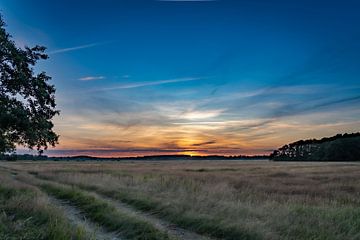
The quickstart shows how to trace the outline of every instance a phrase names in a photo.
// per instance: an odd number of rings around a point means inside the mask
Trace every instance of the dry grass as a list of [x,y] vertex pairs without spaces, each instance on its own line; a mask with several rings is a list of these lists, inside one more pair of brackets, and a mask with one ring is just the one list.
[[82,228],[73,226],[68,221],[61,210],[51,205],[47,196],[34,187],[20,182],[14,179],[16,173],[10,173],[6,171],[0,171],[0,239],[35,239],[39,240],[44,239],[62,240],[75,239],[89,239],[89,236],[86,235]]
[[93,190],[117,198],[145,211],[156,211],[159,216],[196,231],[227,239],[234,239],[238,236],[251,239],[359,239],[360,219],[360,164],[354,163],[278,163],[262,161],[181,161],[177,162],[78,162],[8,163],[2,163],[5,167],[26,171],[35,172],[41,177]]

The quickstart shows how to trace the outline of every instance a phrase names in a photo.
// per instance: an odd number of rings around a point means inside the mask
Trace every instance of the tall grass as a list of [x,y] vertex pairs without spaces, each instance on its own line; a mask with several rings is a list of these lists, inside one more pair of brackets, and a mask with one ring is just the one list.
[[[84,189],[97,192],[111,198],[115,199],[132,206],[141,211],[156,213],[160,217],[180,226],[198,233],[212,236],[217,238],[226,239],[241,239],[245,240],[256,239],[261,239],[261,235],[256,232],[253,232],[249,229],[236,227],[232,225],[222,223],[221,219],[219,219],[203,215],[202,216],[186,213],[185,215],[182,209],[175,208],[171,205],[165,205],[161,202],[153,201],[147,196],[138,194],[133,196],[128,193],[120,191],[113,191],[105,190],[91,186],[87,186],[78,184],[77,186]],[[63,197],[58,195],[56,196],[61,198]],[[65,199],[69,199],[69,197],[65,197]],[[59,191],[55,192],[59,194]]]
[[157,229],[151,224],[121,212],[105,201],[90,195],[76,188],[72,188],[51,184],[42,184],[41,187],[48,193],[58,198],[70,201],[83,211],[86,216],[90,219],[106,228],[110,231],[114,231],[118,232],[127,239],[137,239],[152,240],[171,239],[165,232],[163,232]]
[[74,227],[69,223],[61,211],[51,206],[46,197],[35,189],[12,180],[5,172],[1,172],[0,181],[0,239],[29,239],[39,240],[43,239],[49,240],[90,239],[86,235],[83,229]]
[[360,180],[360,165],[355,163],[303,163],[233,162],[216,161],[206,162],[197,161],[191,162],[141,162],[69,163],[50,163],[27,165],[15,163],[10,167],[37,172],[38,176],[98,192],[127,203],[143,211],[151,212],[174,223],[195,231],[225,239],[355,239],[359,238]]

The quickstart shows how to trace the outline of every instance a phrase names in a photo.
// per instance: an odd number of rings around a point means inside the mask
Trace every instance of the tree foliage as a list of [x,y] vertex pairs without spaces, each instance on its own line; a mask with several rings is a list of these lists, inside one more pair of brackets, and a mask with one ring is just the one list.
[[58,136],[53,130],[52,118],[60,112],[56,110],[55,97],[55,87],[47,83],[51,78],[44,72],[35,72],[34,68],[38,60],[48,59],[48,56],[44,53],[45,47],[40,46],[20,48],[16,46],[10,35],[6,32],[4,23],[0,15],[0,153],[14,151],[17,145],[22,145],[31,148],[36,148],[40,153],[50,145],[54,146],[58,140]]
[[358,133],[346,134],[338,134],[332,137],[327,138],[323,138],[319,140],[315,139],[303,140],[297,141],[283,146],[271,154],[271,159],[279,161],[360,161],[360,132]]

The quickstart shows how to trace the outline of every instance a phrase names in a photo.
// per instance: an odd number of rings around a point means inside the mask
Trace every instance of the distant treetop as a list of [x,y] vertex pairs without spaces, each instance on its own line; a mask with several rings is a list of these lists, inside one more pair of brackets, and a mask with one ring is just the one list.
[[315,139],[301,140],[288,144],[287,144],[276,150],[270,155],[270,159],[277,161],[360,161],[360,132],[348,134],[349,133],[342,134],[338,134],[334,136],[330,137],[326,137],[319,140]]

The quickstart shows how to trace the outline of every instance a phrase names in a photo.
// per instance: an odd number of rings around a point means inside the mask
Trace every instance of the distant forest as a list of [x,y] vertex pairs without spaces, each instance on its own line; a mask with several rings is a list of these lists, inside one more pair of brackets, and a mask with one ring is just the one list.
[[332,137],[323,138],[319,140],[315,139],[303,140],[297,141],[283,146],[277,150],[276,150],[270,155],[270,159],[276,161],[360,161],[360,132],[356,133],[348,134],[338,134]]
[[12,161],[21,160],[46,161],[44,160],[53,161],[113,161],[132,160],[130,161],[143,160],[165,161],[174,160],[265,160],[269,159],[269,155],[259,155],[249,156],[245,155],[227,156],[216,155],[204,156],[177,155],[153,155],[149,156],[127,157],[103,157],[81,156],[57,157],[49,157],[45,155],[16,154],[0,154],[0,160]]
[[262,155],[248,156],[244,155],[232,156],[221,156],[217,155],[207,156],[171,155],[142,156],[136,157],[103,157],[81,156],[59,157],[49,157],[45,155],[33,155],[25,154],[21,155],[15,154],[0,154],[0,160],[14,161],[17,160],[32,160],[69,161],[102,161],[107,160],[114,161],[129,160],[133,161],[140,160],[208,160],[264,160],[269,159],[275,161],[360,161],[360,132],[356,133],[346,134],[340,134],[330,137],[326,137],[319,140],[317,139],[300,140],[283,146],[269,155]]

